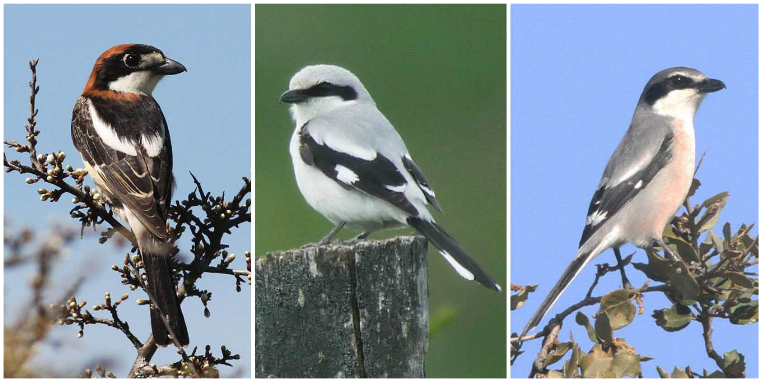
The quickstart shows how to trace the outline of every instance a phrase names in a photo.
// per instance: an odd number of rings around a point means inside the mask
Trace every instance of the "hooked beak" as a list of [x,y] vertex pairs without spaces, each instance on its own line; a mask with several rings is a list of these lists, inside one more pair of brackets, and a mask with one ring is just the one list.
[[280,103],[286,103],[292,104],[301,103],[307,101],[310,97],[301,90],[297,89],[298,90],[290,90],[283,93],[280,97]]
[[719,80],[707,78],[698,84],[697,88],[699,92],[704,93],[709,93],[718,91],[722,89],[726,89],[725,83]]
[[171,59],[166,58],[165,63],[159,66],[154,68],[153,71],[158,74],[167,75],[172,75],[180,73],[187,71],[185,67],[180,63]]

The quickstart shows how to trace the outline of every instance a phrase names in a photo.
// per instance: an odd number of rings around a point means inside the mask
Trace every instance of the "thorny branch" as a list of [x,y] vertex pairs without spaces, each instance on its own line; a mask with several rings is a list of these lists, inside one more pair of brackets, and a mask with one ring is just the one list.
[[[172,238],[177,240],[188,227],[193,235],[191,252],[195,257],[190,264],[175,262],[174,267],[184,278],[178,292],[181,302],[185,296],[199,296],[205,306],[205,315],[210,315],[206,306],[211,297],[211,292],[198,290],[194,284],[205,272],[232,275],[235,279],[237,291],[241,291],[241,283],[251,284],[250,252],[245,252],[246,270],[228,268],[236,257],[223,249],[229,247],[222,242],[224,235],[231,234],[231,229],[245,222],[251,222],[250,199],[243,200],[251,193],[251,178],[243,177],[244,185],[231,201],[225,201],[225,193],[220,198],[204,192],[201,183],[191,174],[197,189],[189,194],[189,198],[170,207],[170,218],[175,224],[171,229]],[[26,143],[4,140],[5,145],[20,153],[29,153],[30,165],[23,164],[18,160],[9,160],[4,152],[5,171],[32,175],[25,180],[27,184],[45,183],[53,186],[52,190],[41,188],[37,189],[42,201],[56,202],[65,194],[72,194],[74,206],[69,215],[81,222],[81,237],[86,227],[99,225],[105,222],[110,226],[101,234],[100,243],[105,243],[117,232],[132,244],[132,253],[137,251],[135,238],[131,231],[121,224],[105,206],[100,194],[83,183],[88,172],[84,169],[75,169],[70,165],[63,165],[66,155],[61,151],[48,154],[38,154],[37,147],[40,131],[37,127],[36,117],[39,111],[35,106],[36,97],[39,92],[36,69],[39,58],[29,62],[32,73],[29,117],[24,125],[27,132]],[[138,355],[128,376],[146,376],[146,369],[157,348],[152,336],[143,344],[130,332],[128,324],[119,318],[116,308],[128,295],[113,303],[107,292],[104,304],[94,306],[94,310],[107,310],[112,319],[94,317],[90,312],[82,310],[86,302],[78,303],[72,295],[60,308],[61,324],[76,324],[81,327],[78,336],[82,336],[85,324],[103,324],[120,330],[136,348]],[[229,365],[226,361],[239,358],[223,348],[223,358],[187,356],[181,346],[177,344],[184,363],[177,362],[176,374],[198,376],[209,376],[215,364]],[[145,277],[140,271],[142,264],[139,256],[133,261],[127,254],[124,267],[111,266],[113,270],[121,273],[124,284],[130,285],[131,289],[141,288],[146,291],[143,281]],[[199,218],[194,211],[200,207],[207,217]],[[6,263],[22,262],[22,258],[7,258]],[[210,266],[217,257],[222,258],[217,265]],[[65,181],[70,177],[75,181],[73,185]],[[166,373],[169,367],[164,366],[161,372]],[[154,301],[150,294],[149,301]]]

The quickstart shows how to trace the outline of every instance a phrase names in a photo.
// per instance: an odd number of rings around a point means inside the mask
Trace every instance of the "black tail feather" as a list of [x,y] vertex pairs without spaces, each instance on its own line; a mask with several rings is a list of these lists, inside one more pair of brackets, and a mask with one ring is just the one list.
[[537,326],[577,275],[593,256],[593,252],[584,252],[579,249],[579,252],[550,291],[524,328],[518,338],[524,337],[528,332],[532,330]]
[[421,234],[439,251],[459,274],[468,279],[473,279],[489,289],[501,291],[500,287],[488,273],[484,271],[476,261],[468,255],[466,251],[447,233],[438,225],[434,222],[429,221],[414,217],[407,218],[407,223]]
[[176,293],[176,286],[172,279],[171,274],[170,256],[164,255],[158,255],[146,253],[142,255],[148,280],[148,292],[154,299],[158,307],[150,308],[152,333],[156,344],[160,346],[167,346],[173,344],[167,327],[161,317],[162,313],[166,315],[172,331],[181,345],[185,346],[189,344],[189,337],[186,325]]

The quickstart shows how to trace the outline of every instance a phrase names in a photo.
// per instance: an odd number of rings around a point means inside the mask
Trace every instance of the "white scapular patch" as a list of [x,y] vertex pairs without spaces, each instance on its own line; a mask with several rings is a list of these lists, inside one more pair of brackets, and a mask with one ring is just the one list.
[[448,252],[444,251],[440,251],[440,253],[448,262],[455,270],[459,275],[468,280],[474,280],[474,275],[455,260]]
[[123,140],[118,137],[112,127],[101,119],[92,103],[88,102],[89,110],[93,126],[100,139],[109,147],[115,150],[125,153],[129,155],[136,156],[137,154],[135,147],[126,140]]
[[126,93],[137,93],[151,95],[154,89],[163,76],[155,74],[149,70],[141,70],[122,77],[109,83],[109,89],[114,91]]
[[147,153],[149,157],[157,157],[162,149],[164,142],[164,134],[159,135],[142,135],[141,142]]
[[398,185],[385,185],[385,187],[389,190],[400,193],[403,193],[406,189],[407,185],[405,182],[404,184]]
[[323,136],[316,137],[313,133],[309,131],[310,136],[320,145],[325,145],[331,148],[332,150],[350,155],[356,158],[368,161],[373,161],[377,156],[377,152],[372,149],[359,146],[342,135],[329,135],[325,137]]
[[595,226],[598,224],[607,217],[608,213],[607,211],[595,211],[595,212],[588,216],[586,224],[591,226]]
[[353,172],[353,171],[346,167],[341,165],[336,165],[335,170],[337,173],[337,179],[342,182],[350,185],[351,184],[358,181],[359,179],[358,175]]
[[643,181],[641,180],[637,182],[634,186],[635,189],[638,189],[642,187],[643,183]]

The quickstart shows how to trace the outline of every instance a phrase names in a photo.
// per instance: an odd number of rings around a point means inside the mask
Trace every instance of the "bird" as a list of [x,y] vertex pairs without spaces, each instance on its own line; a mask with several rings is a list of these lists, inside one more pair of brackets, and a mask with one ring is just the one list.
[[298,187],[308,204],[336,226],[319,244],[329,243],[334,235],[345,226],[362,232],[355,239],[364,239],[373,231],[410,226],[426,238],[462,278],[476,281],[488,288],[497,291],[502,289],[487,272],[463,249],[461,245],[435,222],[427,208],[428,204],[442,212],[433,190],[421,169],[417,166],[396,129],[378,109],[369,92],[353,73],[339,66],[322,64],[307,66],[296,73],[290,80],[288,90],[280,96],[280,102],[291,104],[290,110],[295,126],[289,148]]
[[[172,145],[166,120],[158,103],[152,96],[153,89],[164,76],[177,74],[187,71],[182,64],[169,58],[160,50],[150,45],[136,44],[121,44],[108,49],[97,59],[81,95],[77,100],[72,114],[71,133],[74,146],[81,154],[85,167],[103,199],[120,219],[127,222],[134,233],[147,275],[147,292],[156,302],[150,309],[152,333],[157,346],[173,345],[172,336],[184,347],[189,344],[189,335],[176,293],[176,283],[172,280],[171,261],[173,246],[166,229],[167,213],[174,189]],[[161,316],[166,318],[172,331],[171,335]]]
[[625,289],[630,287],[623,268],[619,247],[630,242],[643,250],[659,246],[673,262],[681,262],[679,258],[662,240],[662,233],[687,196],[694,176],[695,156],[694,115],[707,94],[726,88],[724,82],[708,77],[698,70],[686,67],[672,67],[658,72],[647,82],[639,99],[628,130],[608,161],[588,209],[586,221],[576,255],[517,338],[518,342],[540,322],[568,286],[588,262],[601,253],[612,247],[619,266]]

